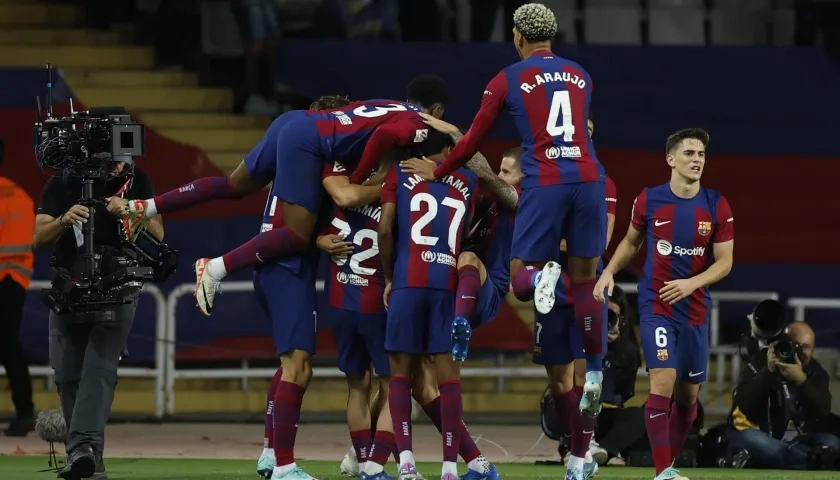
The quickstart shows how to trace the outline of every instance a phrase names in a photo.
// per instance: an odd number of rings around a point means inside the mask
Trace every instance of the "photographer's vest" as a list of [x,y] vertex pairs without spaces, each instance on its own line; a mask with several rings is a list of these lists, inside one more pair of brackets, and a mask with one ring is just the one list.
[[32,277],[34,256],[32,250],[32,241],[35,222],[35,211],[33,201],[25,191],[6,177],[0,177],[0,281],[8,277],[25,288],[29,287]]

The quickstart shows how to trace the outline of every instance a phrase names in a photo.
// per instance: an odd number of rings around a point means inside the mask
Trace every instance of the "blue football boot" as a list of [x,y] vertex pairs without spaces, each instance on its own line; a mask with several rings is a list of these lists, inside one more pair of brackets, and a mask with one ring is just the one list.
[[466,360],[468,353],[472,329],[467,319],[463,317],[456,317],[453,321],[452,325],[451,336],[453,346],[452,349],[452,354],[453,360],[460,361]]

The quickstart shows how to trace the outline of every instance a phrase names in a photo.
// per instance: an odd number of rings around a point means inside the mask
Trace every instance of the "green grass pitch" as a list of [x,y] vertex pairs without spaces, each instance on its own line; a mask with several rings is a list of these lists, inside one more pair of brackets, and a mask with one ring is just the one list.
[[[255,461],[180,459],[108,459],[107,464],[109,480],[260,480],[255,471]],[[803,472],[707,469],[685,469],[680,472],[692,480],[735,479],[790,480],[805,479],[840,479],[840,472]],[[47,458],[31,456],[0,456],[0,480],[41,480],[55,478],[55,473],[39,471],[47,468]],[[556,466],[539,466],[523,463],[498,464],[502,480],[554,480],[563,478],[564,468]],[[607,467],[602,469],[598,477],[602,480],[614,479],[633,480],[652,480],[652,468]],[[321,480],[336,480],[343,479],[338,470],[339,462],[302,460],[298,463],[310,474]],[[423,463],[418,466],[421,473],[431,480],[437,477],[440,467],[440,463]]]

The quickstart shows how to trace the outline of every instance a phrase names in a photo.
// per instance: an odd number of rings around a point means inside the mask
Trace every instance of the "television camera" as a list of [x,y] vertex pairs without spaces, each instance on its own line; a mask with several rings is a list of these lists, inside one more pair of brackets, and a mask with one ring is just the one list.
[[[81,196],[77,203],[87,207],[90,212],[89,221],[81,226],[83,268],[80,274],[74,276],[67,268],[55,268],[52,286],[42,292],[44,303],[58,314],[96,312],[113,306],[130,303],[132,295],[139,291],[145,281],[163,282],[175,271],[177,264],[177,251],[142,230],[133,242],[120,233],[123,240],[119,247],[96,245],[94,239],[96,209],[107,207],[105,200],[94,196],[94,184],[117,174],[120,161],[126,164],[118,175],[133,175],[133,158],[145,155],[145,132],[143,123],[133,122],[123,107],[100,107],[75,112],[71,98],[69,115],[57,119],[53,114],[52,97],[53,65],[47,65],[47,92],[43,119],[40,99],[36,97],[38,111],[34,128],[35,155],[40,168],[61,171],[64,178],[78,180],[81,185]],[[118,226],[122,233],[122,220],[117,220]],[[55,256],[51,265],[55,266]]]

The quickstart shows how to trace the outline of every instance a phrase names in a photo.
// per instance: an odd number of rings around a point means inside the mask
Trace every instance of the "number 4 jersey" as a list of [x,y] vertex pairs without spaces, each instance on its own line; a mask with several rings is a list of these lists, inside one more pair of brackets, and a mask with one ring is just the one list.
[[396,234],[394,275],[392,288],[428,288],[455,291],[457,287],[457,258],[461,251],[467,225],[474,210],[477,178],[474,173],[465,169],[460,169],[436,182],[425,181],[418,176],[404,173],[395,167],[388,172],[383,187],[381,199],[383,203],[396,203]]

